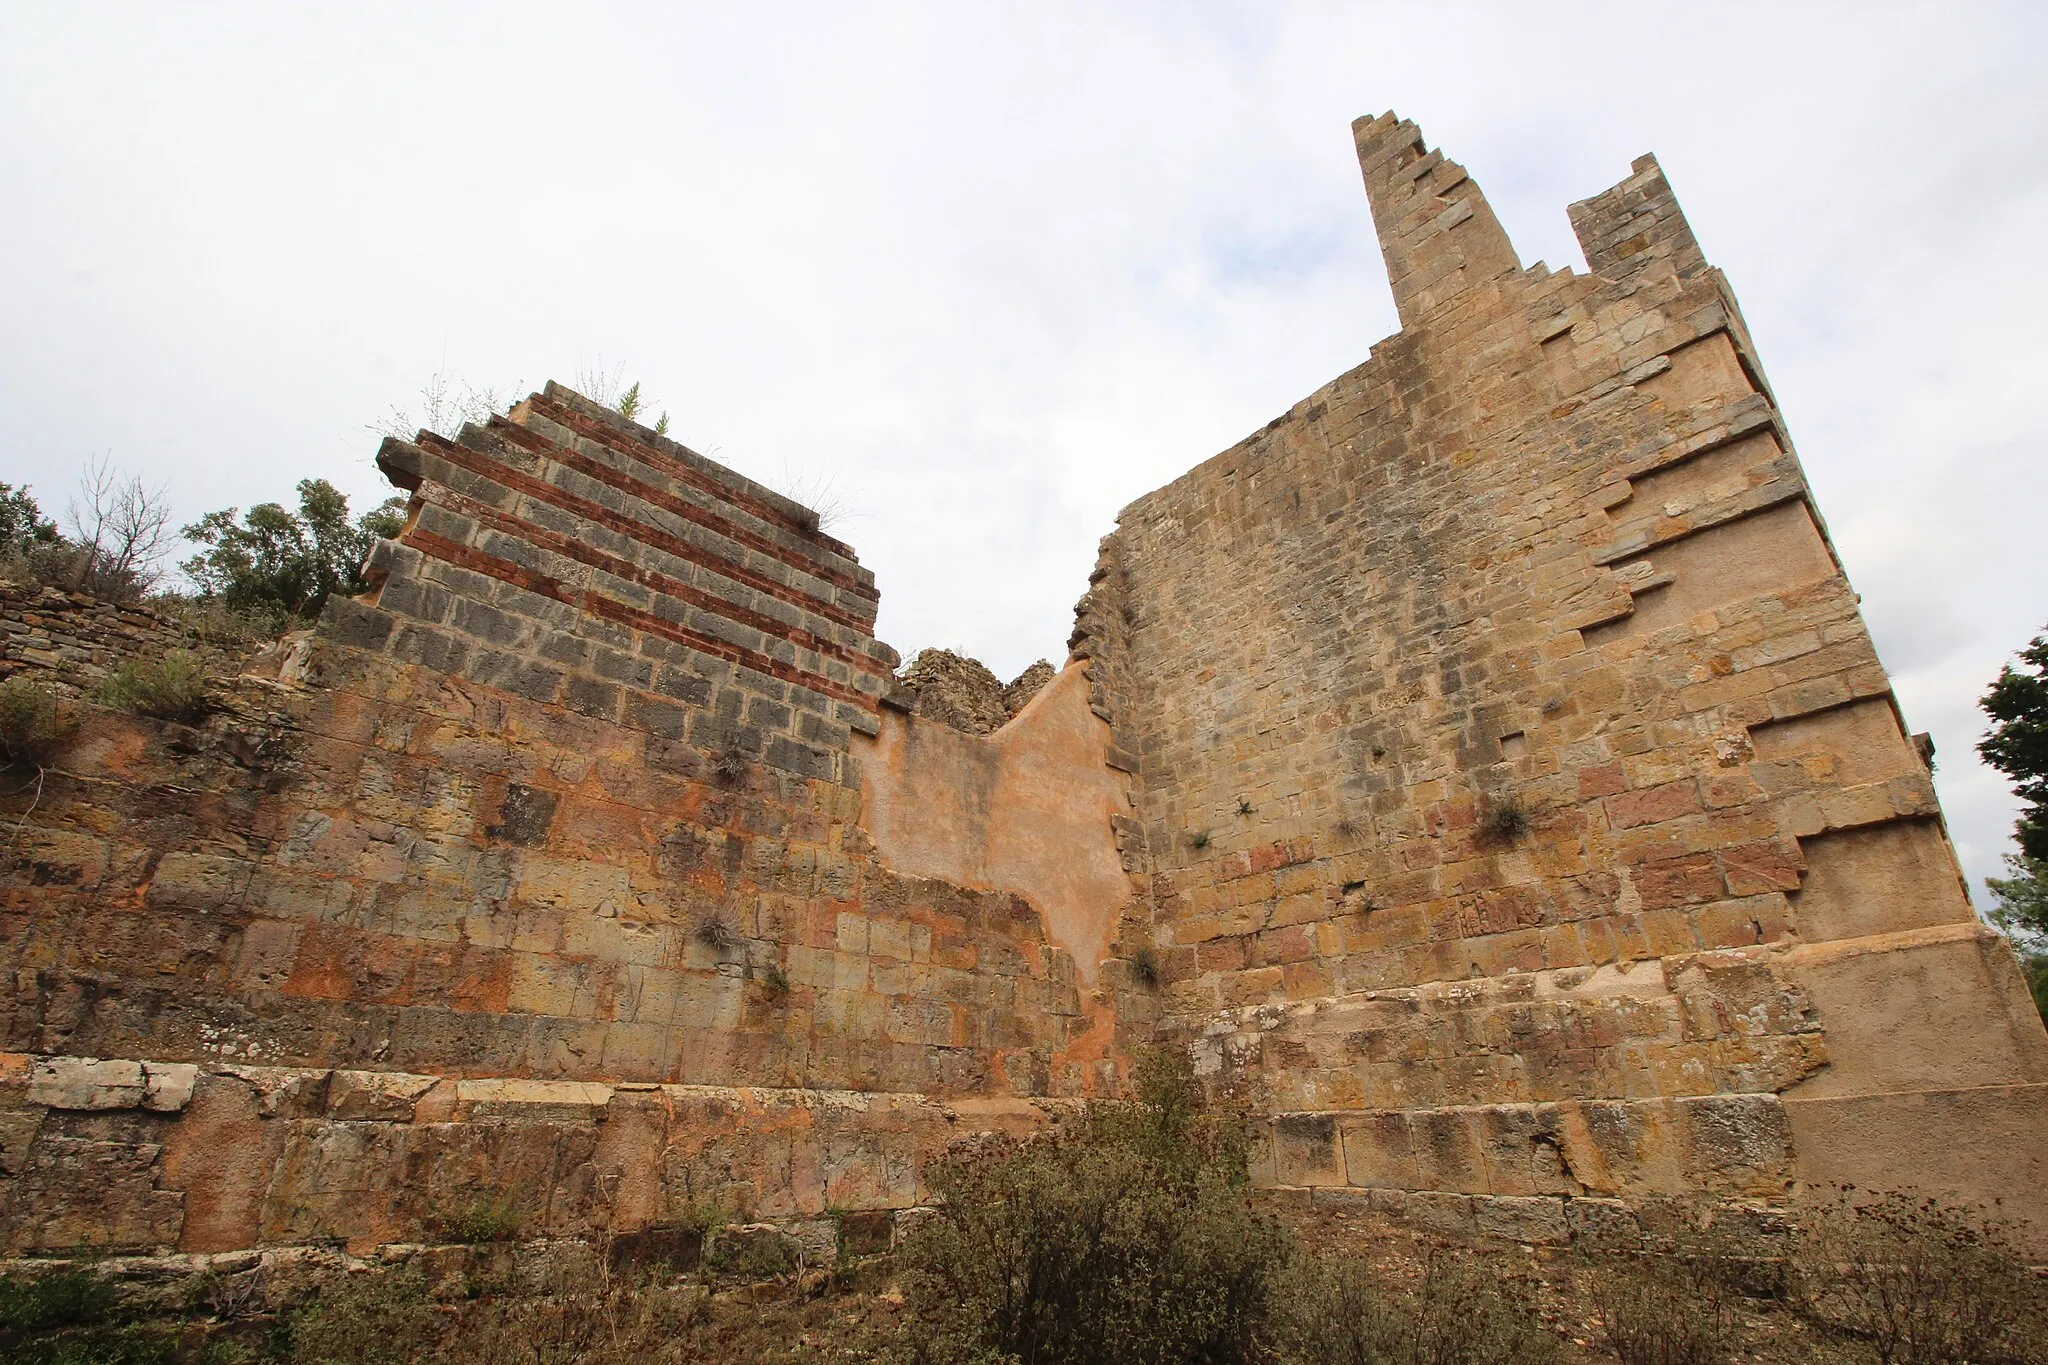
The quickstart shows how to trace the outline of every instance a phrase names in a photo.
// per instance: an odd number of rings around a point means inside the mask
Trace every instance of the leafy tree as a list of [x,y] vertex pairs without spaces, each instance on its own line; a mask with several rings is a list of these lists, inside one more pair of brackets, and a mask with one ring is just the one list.
[[2008,663],[1979,704],[1994,723],[1977,748],[1986,762],[2008,776],[2025,805],[2014,829],[2021,852],[2006,858],[2009,877],[1986,879],[1996,903],[1989,918],[2015,939],[2024,954],[2030,986],[2038,1007],[2048,1019],[2048,633],[2043,633],[2019,654],[2020,669]]
[[2048,863],[2048,632],[2036,637],[2018,657],[2024,668],[2016,669],[2009,662],[1979,704],[1994,723],[1977,748],[1986,762],[2013,780],[2016,793],[2026,804],[2014,830],[2024,858]]
[[0,481],[0,548],[25,548],[31,545],[56,543],[60,538],[55,522],[43,517],[39,506],[27,485],[17,488]]
[[395,536],[403,528],[405,499],[394,496],[351,523],[346,496],[322,478],[298,482],[299,511],[295,514],[276,502],[256,505],[238,519],[235,507],[215,511],[183,529],[183,536],[207,548],[179,566],[206,598],[218,598],[230,610],[258,615],[309,618],[316,615],[330,593],[363,591],[360,569],[376,538]]

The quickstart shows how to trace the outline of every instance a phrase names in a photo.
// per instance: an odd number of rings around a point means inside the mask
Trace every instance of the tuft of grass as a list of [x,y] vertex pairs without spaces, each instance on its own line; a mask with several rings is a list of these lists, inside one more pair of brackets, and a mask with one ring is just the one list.
[[780,997],[786,996],[790,989],[790,980],[785,970],[780,963],[770,961],[761,970],[761,977],[772,996]]
[[1150,944],[1138,946],[1132,953],[1129,960],[1132,977],[1139,985],[1149,988],[1157,988],[1161,979],[1161,965],[1157,952]]
[[1205,830],[1190,831],[1188,836],[1191,846],[1198,850],[1206,848],[1210,842],[1210,833]]
[[1237,813],[1242,816],[1254,813],[1255,807],[1247,798],[1239,797],[1236,803]]
[[0,685],[0,758],[6,766],[18,765],[41,768],[48,765],[68,732],[58,709],[56,697],[51,689],[26,677],[15,677]]
[[1334,832],[1341,838],[1348,840],[1356,840],[1364,834],[1364,825],[1357,817],[1348,812],[1341,812],[1333,825]]
[[1528,834],[1531,828],[1531,818],[1517,797],[1511,795],[1484,805],[1478,820],[1477,833],[1483,842],[1503,847],[1515,844]]
[[161,719],[190,723],[201,719],[210,708],[205,691],[205,669],[199,656],[184,650],[171,650],[155,661],[124,663],[103,680],[100,697],[109,704]]
[[713,907],[702,912],[697,919],[693,933],[698,942],[721,953],[731,951],[739,947],[742,941],[738,928],[730,912],[722,907]]

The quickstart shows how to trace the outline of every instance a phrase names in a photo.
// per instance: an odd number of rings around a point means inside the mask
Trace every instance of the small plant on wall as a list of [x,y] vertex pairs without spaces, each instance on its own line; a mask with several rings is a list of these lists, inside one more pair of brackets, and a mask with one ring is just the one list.
[[1478,820],[1477,833],[1482,842],[1498,847],[1512,846],[1522,840],[1531,830],[1531,818],[1517,797],[1511,795],[1483,802]]
[[706,910],[697,918],[694,934],[698,942],[721,953],[731,951],[740,945],[741,939],[737,926],[730,912],[721,907]]
[[1157,951],[1151,945],[1140,945],[1132,953],[1129,960],[1132,978],[1135,983],[1146,988],[1155,988],[1160,984],[1161,968]]
[[1198,830],[1189,832],[1188,839],[1191,846],[1198,851],[1204,849],[1210,844],[1210,836],[1207,830]]
[[748,769],[748,762],[745,753],[735,744],[722,750],[714,756],[711,762],[711,773],[715,781],[723,786],[736,787],[745,779]]

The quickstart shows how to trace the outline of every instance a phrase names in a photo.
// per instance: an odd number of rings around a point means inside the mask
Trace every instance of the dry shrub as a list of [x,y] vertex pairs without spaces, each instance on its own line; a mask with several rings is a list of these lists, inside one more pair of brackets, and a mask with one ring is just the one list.
[[742,945],[742,936],[731,912],[722,907],[712,907],[698,914],[694,928],[694,936],[698,942],[720,953],[730,952]]
[[55,694],[50,688],[25,677],[15,677],[0,685],[0,758],[5,764],[39,768],[47,766],[68,732],[59,713]]
[[1858,1204],[1847,1198],[1810,1218],[1799,1236],[1791,1262],[1791,1286],[1795,1303],[1808,1318],[1860,1343],[1883,1365],[1974,1365],[2043,1360],[2041,1336],[2048,1323],[2042,1288],[2013,1244],[2005,1226],[1980,1214],[1893,1192]]
[[1683,1255],[1647,1255],[1607,1260],[1595,1266],[1590,1275],[1590,1296],[1606,1343],[1624,1365],[1716,1365],[1730,1359],[1735,1343],[1733,1293],[1713,1263]]
[[902,1347],[917,1362],[1029,1361],[1057,1365],[1137,1361],[1222,1365],[1259,1360],[1293,1250],[1283,1226],[1253,1209],[1246,1195],[1247,1130],[1241,1120],[1206,1109],[1184,1055],[1154,1054],[1140,1059],[1138,1102],[1096,1105],[1068,1131],[1025,1141],[992,1139],[948,1158],[933,1174],[941,1207],[911,1230],[902,1256],[908,1316]]
[[326,1284],[315,1298],[290,1315],[283,1326],[291,1360],[322,1365],[397,1365],[438,1355],[444,1325],[431,1299],[425,1279],[414,1270],[354,1273]]
[[705,1317],[706,1297],[703,1288],[650,1279],[615,1277],[600,1263],[592,1269],[556,1269],[542,1293],[487,1300],[464,1310],[442,1358],[463,1365],[495,1365],[508,1361],[577,1362],[581,1365],[629,1365],[702,1359],[687,1338]]
[[149,716],[188,723],[201,719],[208,710],[205,667],[199,656],[185,650],[171,650],[155,661],[124,663],[106,677],[101,688],[102,701]]
[[1527,835],[1531,828],[1531,816],[1516,797],[1509,796],[1489,803],[1481,810],[1477,823],[1477,833],[1481,842],[1499,847],[1511,846]]
[[1377,1278],[1368,1266],[1356,1261],[1319,1262],[1304,1269],[1292,1294],[1283,1336],[1286,1346],[1283,1358],[1293,1365],[1538,1365],[1562,1359],[1560,1339],[1541,1325],[1532,1300],[1518,1282],[1477,1261],[1466,1251],[1439,1248],[1426,1257],[1422,1279],[1412,1288],[1395,1289]]

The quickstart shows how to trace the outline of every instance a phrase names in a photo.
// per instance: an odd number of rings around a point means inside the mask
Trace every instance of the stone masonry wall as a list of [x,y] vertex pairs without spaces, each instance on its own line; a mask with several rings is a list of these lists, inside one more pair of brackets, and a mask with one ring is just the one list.
[[1092,658],[1120,746],[1134,752],[1168,1022],[1213,1072],[1256,1082],[1277,1118],[1270,1181],[1423,1200],[1469,1224],[1490,1201],[1537,1199],[1557,1227],[1573,1197],[1695,1193],[1782,1200],[1838,1179],[2005,1200],[2048,1228],[2035,1156],[2048,1132],[2048,1043],[2004,945],[1972,917],[1921,754],[1909,740],[1724,278],[1706,264],[1654,159],[1571,213],[1594,273],[1522,268],[1471,178],[1390,114],[1355,130],[1404,331],[1264,430],[1124,511],[1081,611],[1075,650]]
[[200,630],[141,605],[121,605],[53,588],[0,580],[0,682],[18,673],[28,673],[75,688],[92,689],[120,661],[158,656],[172,649],[220,653],[234,657],[250,652],[246,648],[216,649]]
[[[339,1237],[353,1246],[421,1239],[456,1205],[510,1203],[526,1227],[555,1232],[674,1223],[708,1201],[788,1217],[916,1203],[921,1163],[965,1131],[1045,1121],[1031,1097],[1099,1084],[1099,1041],[1073,1066],[1064,1053],[1087,1033],[1072,962],[1020,895],[894,874],[861,828],[851,734],[875,729],[894,654],[868,636],[875,598],[867,573],[796,506],[553,387],[487,427],[385,446],[383,466],[414,494],[406,531],[373,555],[373,589],[221,686],[216,713],[191,727],[80,704],[80,726],[33,798],[8,786],[0,926],[10,986],[0,1002],[0,1227],[5,1250],[53,1251],[71,1244],[211,1250]],[[41,1076],[49,1070],[177,1077],[190,1102]]]
[[[556,385],[458,436],[386,442],[379,465],[412,496],[406,525],[366,566],[372,588],[217,685],[204,722],[174,725],[75,700],[76,732],[37,783],[0,783],[0,1254],[403,1245],[440,1239],[477,1208],[540,1237],[684,1229],[713,1214],[780,1218],[818,1235],[834,1212],[886,1218],[927,1198],[926,1166],[962,1136],[1038,1130],[1116,1086],[1134,1044],[1184,1044],[1203,1073],[1266,1107],[1260,1178],[1291,1200],[1358,1202],[1457,1231],[1552,1241],[1654,1195],[1785,1204],[1842,1181],[2003,1203],[2048,1248],[2048,1042],[2007,946],[1972,916],[1919,745],[1910,741],[1725,279],[1707,264],[1654,160],[1571,211],[1591,273],[1523,268],[1471,178],[1390,114],[1354,131],[1404,330],[1260,432],[1123,511],[1079,604],[1068,666],[992,735],[921,720],[874,628],[874,578],[805,508]],[[167,641],[154,618],[0,594],[7,670],[70,682]]]

